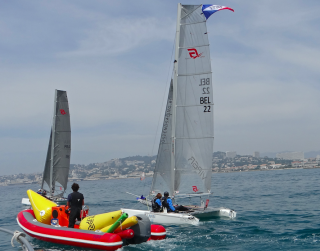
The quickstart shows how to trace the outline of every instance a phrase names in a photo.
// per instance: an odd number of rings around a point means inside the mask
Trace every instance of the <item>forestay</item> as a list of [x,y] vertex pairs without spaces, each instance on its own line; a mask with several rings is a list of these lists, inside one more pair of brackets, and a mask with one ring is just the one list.
[[[42,189],[45,183],[49,187],[51,196],[55,191],[56,193],[55,195],[63,194],[67,187],[68,176],[70,164],[71,144],[71,137],[70,118],[68,100],[66,91],[55,90],[55,94],[53,124],[51,130],[50,138],[45,165],[43,176],[42,185]],[[56,189],[56,186],[59,186],[59,189]]]
[[210,57],[208,36],[206,26],[206,19],[202,12],[201,5],[179,5],[176,41],[176,49],[174,68],[174,75],[170,88],[156,165],[151,193],[168,190],[170,195],[187,194],[194,194],[210,193],[211,187],[212,160],[213,146],[213,107],[211,62]]

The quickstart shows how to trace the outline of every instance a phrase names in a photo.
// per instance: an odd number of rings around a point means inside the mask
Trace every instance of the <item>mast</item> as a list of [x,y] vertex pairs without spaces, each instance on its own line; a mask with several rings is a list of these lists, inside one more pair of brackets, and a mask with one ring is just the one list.
[[177,20],[176,32],[175,45],[175,57],[173,82],[173,86],[172,115],[172,128],[171,137],[172,141],[171,160],[171,173],[172,177],[171,181],[172,191],[170,191],[170,195],[174,196],[175,188],[174,183],[175,185],[175,143],[176,135],[175,137],[176,125],[176,111],[177,91],[177,87],[178,69],[179,59],[178,61],[179,55],[180,31],[181,9],[181,3],[178,3]]
[[54,158],[55,136],[55,130],[56,118],[56,114],[57,96],[57,89],[55,90],[54,107],[53,121],[52,128],[52,138],[51,151],[50,168],[50,182],[49,187],[50,191],[50,195],[53,196],[53,190],[52,192],[53,186],[53,163]]

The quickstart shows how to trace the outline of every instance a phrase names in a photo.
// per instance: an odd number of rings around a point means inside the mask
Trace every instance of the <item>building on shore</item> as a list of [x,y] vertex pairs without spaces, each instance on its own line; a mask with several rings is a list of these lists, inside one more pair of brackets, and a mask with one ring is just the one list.
[[229,158],[235,158],[237,154],[236,155],[236,151],[227,151],[226,153],[226,157]]
[[221,159],[225,159],[226,157],[226,152],[217,151],[219,152],[214,152],[213,155],[214,158]]
[[278,158],[286,160],[304,160],[304,152],[287,152],[283,153],[278,153],[276,154],[276,158]]
[[253,153],[253,157],[258,158],[260,158],[260,152],[256,151]]

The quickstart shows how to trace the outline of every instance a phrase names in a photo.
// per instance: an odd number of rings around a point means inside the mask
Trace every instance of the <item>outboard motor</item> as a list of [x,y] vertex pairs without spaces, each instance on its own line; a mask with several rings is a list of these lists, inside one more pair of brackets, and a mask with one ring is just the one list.
[[136,216],[138,219],[138,223],[130,228],[131,229],[134,231],[134,237],[130,239],[123,239],[123,245],[135,244],[139,244],[143,242],[145,242],[150,238],[151,234],[151,223],[147,215],[137,215]]

